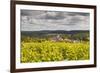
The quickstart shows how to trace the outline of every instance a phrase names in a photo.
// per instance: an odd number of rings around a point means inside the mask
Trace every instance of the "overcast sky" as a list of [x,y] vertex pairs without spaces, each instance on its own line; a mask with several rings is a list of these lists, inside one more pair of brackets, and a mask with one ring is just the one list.
[[89,13],[84,13],[80,12],[82,13],[76,12],[70,12],[54,11],[41,11],[37,10],[39,11],[35,10],[21,10],[21,31],[33,31],[48,30],[68,30],[66,31],[73,30],[89,30],[90,21],[90,17]]

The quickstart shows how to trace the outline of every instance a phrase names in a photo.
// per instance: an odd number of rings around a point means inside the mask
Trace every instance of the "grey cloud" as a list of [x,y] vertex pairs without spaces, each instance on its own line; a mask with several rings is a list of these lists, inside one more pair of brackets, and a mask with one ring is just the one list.
[[41,11],[37,10],[39,11],[35,10],[21,10],[21,30],[23,31],[27,31],[42,30],[48,30],[46,29],[53,30],[89,30],[89,23],[90,25],[89,21],[90,19],[89,17],[89,13],[85,13],[73,12],[64,12],[58,11],[60,12],[56,11]]
[[72,13],[74,12],[69,12],[69,15],[72,16],[80,15],[81,16],[89,16],[89,13],[84,13],[76,12]]
[[44,13],[44,11],[32,10],[23,10],[22,8],[21,13],[21,15],[24,16],[36,16]]
[[46,11],[42,11],[45,13],[38,15],[37,15],[36,19],[40,19],[44,20],[42,19],[51,20],[55,20],[64,19],[65,17],[62,12],[58,12],[48,11],[50,12]]

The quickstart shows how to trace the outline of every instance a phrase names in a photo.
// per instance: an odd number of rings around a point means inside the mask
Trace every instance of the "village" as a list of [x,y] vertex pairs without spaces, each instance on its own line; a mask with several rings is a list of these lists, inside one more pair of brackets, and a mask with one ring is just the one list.
[[57,35],[49,39],[54,42],[60,42],[65,41],[66,42],[75,43],[80,42],[80,40],[70,39],[66,38],[62,38],[61,35]]

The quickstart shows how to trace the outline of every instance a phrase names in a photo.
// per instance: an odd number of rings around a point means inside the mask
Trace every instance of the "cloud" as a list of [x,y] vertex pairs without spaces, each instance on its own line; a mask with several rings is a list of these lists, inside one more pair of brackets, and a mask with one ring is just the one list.
[[90,25],[89,21],[90,19],[89,15],[90,17],[89,13],[85,13],[73,12],[64,12],[58,11],[60,12],[56,11],[45,11],[29,10],[21,10],[21,30],[24,31],[28,31],[43,30],[89,30],[89,23]]

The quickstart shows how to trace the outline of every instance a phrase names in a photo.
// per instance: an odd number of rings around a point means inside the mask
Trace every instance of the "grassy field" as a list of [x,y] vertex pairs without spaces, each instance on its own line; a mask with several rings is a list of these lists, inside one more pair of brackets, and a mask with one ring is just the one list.
[[26,63],[30,62],[28,63],[37,62],[42,62],[57,61],[62,61],[67,60],[65,61],[78,60],[88,60],[89,58],[89,50],[90,46],[89,48],[89,43],[88,41],[82,42],[73,43],[69,42],[54,42],[48,41],[44,41],[42,42],[22,42],[21,45],[21,61],[22,63]]

